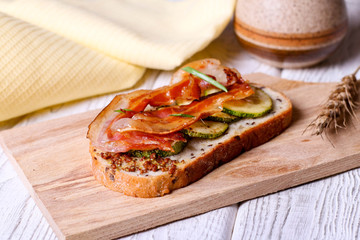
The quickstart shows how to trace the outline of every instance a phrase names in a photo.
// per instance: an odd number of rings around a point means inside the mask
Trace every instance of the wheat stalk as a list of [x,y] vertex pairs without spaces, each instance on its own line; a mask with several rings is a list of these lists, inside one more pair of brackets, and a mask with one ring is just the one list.
[[304,132],[310,129],[312,130],[311,135],[318,135],[322,136],[324,132],[327,137],[327,132],[331,129],[335,129],[336,133],[338,128],[346,127],[347,119],[348,116],[356,118],[354,110],[359,106],[356,102],[356,97],[358,92],[357,87],[357,83],[356,74],[360,69],[360,65],[354,73],[346,76],[342,78],[341,82],[336,87],[334,91],[332,91],[325,104],[323,105],[319,114],[306,128]]

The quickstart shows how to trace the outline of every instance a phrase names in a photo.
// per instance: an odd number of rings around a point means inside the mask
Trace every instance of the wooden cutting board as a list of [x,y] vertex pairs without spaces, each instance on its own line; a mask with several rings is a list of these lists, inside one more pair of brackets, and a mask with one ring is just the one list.
[[[347,129],[340,130],[338,135],[329,134],[334,147],[330,142],[319,137],[310,137],[309,134],[302,135],[304,129],[311,121],[335,84],[325,83],[307,83],[285,80],[262,74],[254,74],[247,76],[251,81],[257,82],[283,92],[291,99],[294,107],[292,124],[284,133],[267,143],[241,155],[237,158],[215,170],[197,182],[161,198],[144,199],[125,196],[120,193],[110,191],[96,182],[90,172],[90,156],[88,152],[87,127],[98,111],[89,112],[27,126],[7,130],[0,133],[0,143],[11,160],[16,170],[55,232],[60,239],[108,239],[126,235],[242,201],[264,195],[355,168],[360,166],[360,127],[355,127],[359,122],[355,120]],[[360,120],[360,114],[358,110],[357,115]]]

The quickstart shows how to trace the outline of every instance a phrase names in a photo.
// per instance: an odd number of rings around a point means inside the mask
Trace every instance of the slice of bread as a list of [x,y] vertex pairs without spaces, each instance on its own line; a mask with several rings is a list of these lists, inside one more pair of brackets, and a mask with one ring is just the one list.
[[[261,87],[272,99],[273,103],[273,107],[272,111],[262,117],[251,119],[242,119],[231,124],[226,134],[216,139],[204,139],[194,138],[190,140],[185,148],[182,152],[167,159],[176,162],[176,169],[164,171],[159,170],[142,173],[139,171],[132,171],[119,170],[113,166],[109,160],[104,159],[104,154],[90,145],[90,151],[92,158],[92,170],[95,177],[100,183],[112,190],[121,192],[126,195],[145,198],[162,196],[174,190],[188,185],[204,176],[215,168],[222,164],[232,160],[243,152],[251,149],[266,142],[272,138],[280,134],[290,124],[292,115],[292,105],[289,99],[284,95],[269,88]],[[141,158],[132,158],[133,161],[141,162]]]

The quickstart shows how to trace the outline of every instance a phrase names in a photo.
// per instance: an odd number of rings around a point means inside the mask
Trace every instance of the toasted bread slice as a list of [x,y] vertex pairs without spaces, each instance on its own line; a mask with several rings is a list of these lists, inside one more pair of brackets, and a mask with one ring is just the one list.
[[[231,123],[227,133],[219,138],[213,139],[204,139],[194,138],[190,140],[184,150],[180,153],[169,158],[177,163],[174,171],[149,171],[145,174],[138,171],[133,172],[112,168],[111,162],[103,158],[104,154],[90,145],[90,151],[92,158],[92,170],[95,177],[100,183],[112,190],[121,192],[126,195],[145,198],[162,196],[169,193],[174,190],[188,185],[204,176],[215,168],[222,164],[230,161],[242,153],[262,144],[281,133],[290,124],[292,115],[292,105],[289,99],[284,95],[269,88],[263,87],[263,91],[267,93],[272,99],[273,103],[273,107],[272,111],[261,117],[253,119],[247,118]],[[132,160],[141,162],[141,158],[133,158]]]

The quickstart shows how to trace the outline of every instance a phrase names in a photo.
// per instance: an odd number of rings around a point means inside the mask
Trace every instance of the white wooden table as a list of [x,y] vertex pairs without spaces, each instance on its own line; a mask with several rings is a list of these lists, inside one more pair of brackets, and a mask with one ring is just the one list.
[[[171,223],[163,226],[123,238],[124,239],[295,239],[360,239],[360,169],[355,169],[341,174],[269,195],[212,211],[201,215]],[[261,63],[251,57],[240,47],[235,38],[231,23],[224,33],[207,48],[193,58],[211,57],[218,58],[225,64],[239,69],[241,73],[262,72],[283,78],[313,82],[331,82],[340,81],[341,77],[354,71],[360,63],[360,0],[348,0],[347,4],[350,21],[350,30],[345,40],[341,46],[328,60],[314,67],[296,70],[278,69]],[[0,147],[0,239],[57,239],[53,231],[15,172],[3,150]],[[64,104],[45,109],[10,121],[0,123],[0,129],[22,126],[104,107],[112,98],[114,94],[107,95]],[[149,69],[137,87],[142,88],[153,88],[166,84],[172,72],[162,72]]]

